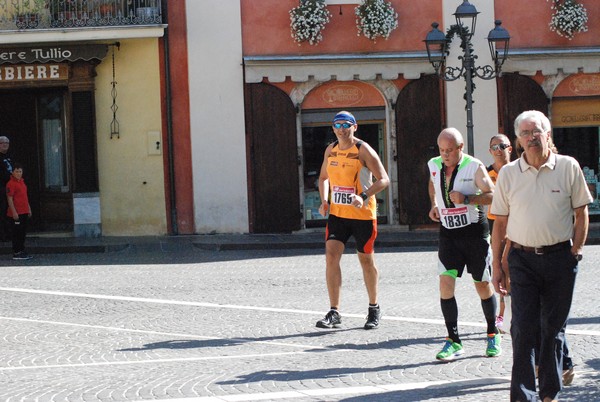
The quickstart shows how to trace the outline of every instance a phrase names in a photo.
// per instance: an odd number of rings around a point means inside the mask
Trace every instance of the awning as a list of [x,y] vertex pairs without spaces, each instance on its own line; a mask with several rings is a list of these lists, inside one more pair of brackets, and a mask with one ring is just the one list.
[[0,47],[0,64],[37,63],[76,61],[81,60],[88,61],[94,59],[102,60],[106,56],[108,49],[108,45],[102,44],[74,45],[66,43],[60,45],[50,46],[12,47]]

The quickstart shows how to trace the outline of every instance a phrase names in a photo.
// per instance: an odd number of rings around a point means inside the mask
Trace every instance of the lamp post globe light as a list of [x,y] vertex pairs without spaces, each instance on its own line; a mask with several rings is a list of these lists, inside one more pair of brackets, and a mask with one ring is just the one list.
[[[466,99],[468,154],[473,155],[474,150],[472,105],[473,79],[476,76],[486,81],[501,76],[501,68],[507,57],[510,38],[508,31],[502,27],[500,19],[495,21],[495,28],[490,31],[487,38],[491,55],[494,65],[475,66],[475,60],[477,56],[473,53],[471,39],[475,31],[478,12],[475,6],[471,4],[466,0],[455,11],[456,25],[451,26],[446,35],[438,29],[439,24],[435,22],[431,23],[432,29],[427,35],[425,41],[428,58],[434,69],[437,76],[445,81],[454,81],[462,77],[465,79],[466,85],[465,99]],[[449,46],[455,34],[459,36],[463,53],[459,58],[461,62],[461,67],[446,67],[446,58],[449,53]]]

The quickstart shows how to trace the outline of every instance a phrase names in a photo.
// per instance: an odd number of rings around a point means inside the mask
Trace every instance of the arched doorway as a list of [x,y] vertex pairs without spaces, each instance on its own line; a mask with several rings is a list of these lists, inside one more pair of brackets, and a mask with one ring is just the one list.
[[247,84],[245,93],[248,160],[248,182],[250,225],[250,233],[288,233],[301,228],[301,212],[299,200],[298,160],[297,153],[296,116],[293,105],[286,93],[273,86],[261,83],[262,84]]
[[[356,136],[370,145],[379,156],[387,171],[387,131],[385,107],[385,100],[377,88],[370,84],[359,81],[340,82],[332,81],[319,86],[312,90],[304,99],[302,105],[302,130],[301,134],[302,154],[301,162],[302,170],[303,187],[301,191],[303,195],[304,221],[305,227],[324,227],[327,219],[319,214],[320,196],[318,190],[318,177],[323,160],[324,152],[328,145],[336,139],[331,126],[332,117],[340,110],[348,110],[356,117],[358,125]],[[376,195],[378,210],[378,223],[384,224],[389,222],[388,189]]]
[[396,104],[397,163],[398,173],[398,211],[400,224],[407,225],[412,229],[433,223],[428,216],[431,204],[428,193],[428,186],[429,174],[426,161],[439,154],[437,146],[437,138],[444,124],[442,116],[441,89],[437,76],[425,76],[410,83],[399,93]]
[[[508,136],[513,144],[515,139],[514,126],[514,119],[522,112],[528,110],[539,110],[548,116],[548,107],[549,101],[541,86],[531,77],[520,75],[516,73],[505,74],[500,78],[498,87],[500,128],[502,132]],[[513,157],[516,157],[516,150],[513,146]]]

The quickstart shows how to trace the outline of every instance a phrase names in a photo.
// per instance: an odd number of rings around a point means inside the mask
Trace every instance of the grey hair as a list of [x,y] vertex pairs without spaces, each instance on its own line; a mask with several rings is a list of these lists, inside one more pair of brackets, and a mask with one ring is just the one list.
[[515,120],[514,125],[515,134],[520,137],[520,132],[519,127],[522,122],[526,120],[533,120],[538,121],[541,125],[543,130],[547,132],[551,130],[551,125],[550,121],[547,116],[543,113],[539,111],[535,110],[528,110],[530,111],[525,111],[518,115]]
[[5,136],[0,136],[0,141],[5,141],[10,142],[9,138]]

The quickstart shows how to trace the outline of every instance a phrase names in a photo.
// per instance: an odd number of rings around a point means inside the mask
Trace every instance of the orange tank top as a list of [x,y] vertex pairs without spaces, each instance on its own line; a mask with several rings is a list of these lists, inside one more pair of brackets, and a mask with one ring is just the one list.
[[372,174],[362,163],[359,158],[359,149],[363,141],[359,141],[347,150],[340,150],[338,142],[335,143],[327,159],[327,173],[329,178],[330,192],[330,214],[342,218],[364,220],[371,220],[376,219],[376,203],[375,196],[370,196],[361,209],[351,206],[351,194],[360,194],[368,189],[372,184]]
[[[487,167],[488,173],[494,185],[496,182],[498,174],[493,168],[493,165],[491,165]],[[489,220],[493,220],[495,219],[495,215],[491,214],[490,209],[491,211],[491,206],[488,206],[488,214],[487,216]]]

